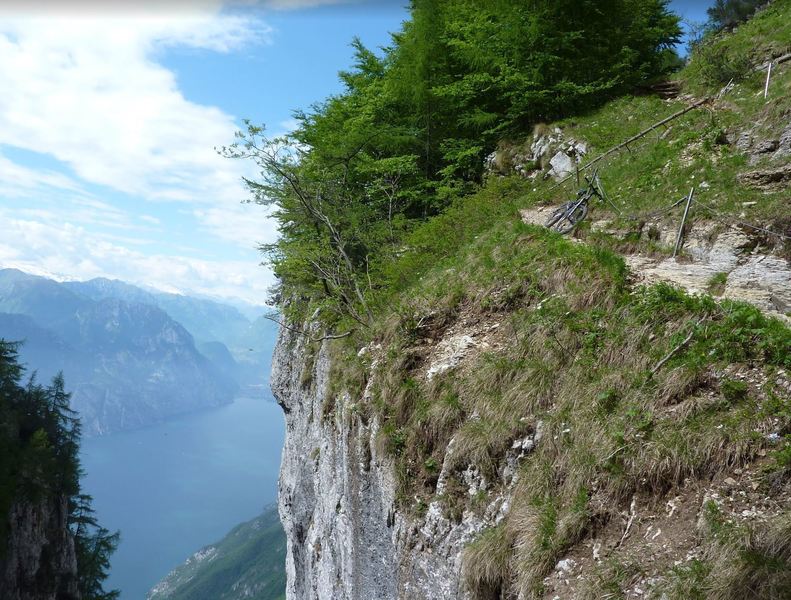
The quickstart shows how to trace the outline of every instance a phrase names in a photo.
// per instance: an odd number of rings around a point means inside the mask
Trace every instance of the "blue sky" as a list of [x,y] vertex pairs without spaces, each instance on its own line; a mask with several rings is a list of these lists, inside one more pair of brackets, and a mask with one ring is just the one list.
[[[350,39],[357,34],[369,48],[385,45],[407,15],[406,2],[382,0],[344,4],[342,0],[238,0],[234,6],[220,0],[174,3],[141,2],[109,12],[99,4],[39,3],[33,0],[16,8],[0,7],[0,190],[0,264],[60,278],[112,277],[168,290],[200,293],[262,304],[273,278],[260,264],[256,243],[273,240],[276,232],[261,207],[240,202],[248,196],[240,183],[241,175],[253,175],[249,165],[220,158],[212,148],[229,143],[244,117],[263,124],[274,134],[288,130],[293,109],[303,108],[341,90],[336,74],[351,63]],[[673,8],[692,20],[704,20],[708,2],[673,0]]]

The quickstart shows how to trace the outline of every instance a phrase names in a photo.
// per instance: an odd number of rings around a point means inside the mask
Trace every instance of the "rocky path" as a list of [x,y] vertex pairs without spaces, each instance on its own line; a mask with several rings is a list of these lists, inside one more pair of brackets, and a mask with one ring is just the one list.
[[[681,255],[676,258],[664,256],[659,257],[638,253],[624,255],[624,259],[640,284],[663,281],[678,285],[693,294],[710,293],[717,297],[738,300],[753,304],[765,312],[791,323],[791,265],[787,259],[760,247],[754,237],[734,227],[715,222],[696,222],[689,227]],[[651,231],[658,246],[674,247],[678,226],[657,221],[643,225],[643,232]],[[543,225],[554,206],[521,209],[520,215],[524,223]],[[616,230],[608,221],[594,221],[591,228],[622,238],[628,232]]]

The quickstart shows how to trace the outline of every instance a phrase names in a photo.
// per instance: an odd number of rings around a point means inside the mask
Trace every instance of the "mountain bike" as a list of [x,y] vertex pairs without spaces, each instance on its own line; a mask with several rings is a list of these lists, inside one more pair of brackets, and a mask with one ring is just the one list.
[[597,168],[591,177],[586,176],[585,180],[588,186],[578,191],[576,199],[565,203],[553,212],[545,222],[545,226],[561,234],[566,234],[571,232],[581,221],[585,219],[588,213],[590,200],[595,196],[603,201],[605,199],[599,177]]

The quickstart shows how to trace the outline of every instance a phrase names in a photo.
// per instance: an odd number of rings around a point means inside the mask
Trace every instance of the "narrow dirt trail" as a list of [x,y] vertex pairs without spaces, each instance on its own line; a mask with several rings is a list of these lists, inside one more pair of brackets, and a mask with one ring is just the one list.
[[[682,254],[677,258],[651,256],[639,253],[623,255],[638,284],[663,281],[680,286],[692,294],[711,293],[716,297],[743,301],[754,305],[769,314],[791,323],[791,263],[786,259],[761,248],[754,237],[734,227],[715,222],[694,222],[686,233]],[[651,230],[657,244],[668,247],[674,246],[677,234],[676,227],[658,221],[645,223],[643,231]],[[547,206],[519,210],[523,222],[542,226],[554,206]],[[591,228],[622,238],[626,232],[615,229],[609,221],[592,221]]]

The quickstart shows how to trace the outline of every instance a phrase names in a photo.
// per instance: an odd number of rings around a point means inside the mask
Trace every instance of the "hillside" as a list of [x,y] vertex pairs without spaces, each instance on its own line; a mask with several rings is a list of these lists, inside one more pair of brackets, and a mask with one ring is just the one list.
[[[361,83],[348,73],[350,92],[304,120],[300,135],[317,137],[308,161],[288,168],[283,188],[275,177],[258,185],[279,190],[287,221],[275,259],[289,328],[282,329],[273,364],[272,386],[288,420],[279,499],[287,536],[288,599],[319,598],[644,598],[781,599],[791,595],[789,554],[791,391],[791,330],[786,323],[791,304],[791,214],[787,173],[791,158],[791,62],[775,63],[766,100],[762,64],[791,52],[791,1],[777,0],[734,31],[711,35],[685,68],[673,75],[675,98],[618,93],[594,106],[576,106],[559,119],[536,123],[467,153],[488,170],[480,179],[432,180],[421,200],[452,198],[441,210],[408,208],[416,196],[404,191],[401,220],[375,234],[360,234],[360,224],[380,223],[368,208],[313,206],[299,196],[319,175],[330,178],[319,193],[355,194],[332,169],[333,154],[320,143],[348,107],[367,106]],[[573,198],[578,168],[661,120],[707,97],[708,101],[596,164],[608,197],[567,237],[542,227],[549,208]],[[454,22],[456,3],[448,3],[443,42],[456,51],[485,24]],[[398,47],[378,72],[366,54],[357,75],[375,88],[401,58]],[[673,205],[695,188],[680,256],[671,257],[684,205]],[[377,149],[351,167],[379,173]],[[460,165],[446,154],[442,179]],[[486,70],[488,55],[470,67]],[[306,226],[318,215],[327,226]]]
[[125,300],[112,296],[93,297],[77,293],[76,287],[9,269],[0,271],[0,337],[8,341],[25,341],[20,348],[20,357],[30,371],[35,370],[40,380],[47,380],[63,370],[72,396],[71,407],[80,414],[84,433],[94,435],[143,426],[179,413],[229,403],[239,388],[232,357],[218,365],[199,352],[190,333],[155,305],[141,303],[131,297]]
[[283,565],[285,558],[285,538],[276,508],[271,507],[260,516],[235,528],[220,541],[198,551],[183,564],[174,570],[147,595],[147,600],[280,600],[284,598],[285,576]]

